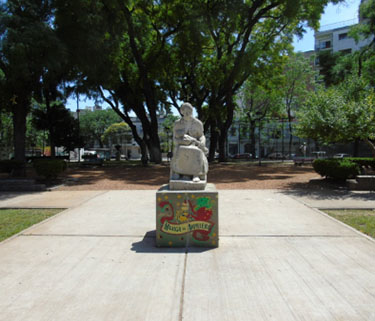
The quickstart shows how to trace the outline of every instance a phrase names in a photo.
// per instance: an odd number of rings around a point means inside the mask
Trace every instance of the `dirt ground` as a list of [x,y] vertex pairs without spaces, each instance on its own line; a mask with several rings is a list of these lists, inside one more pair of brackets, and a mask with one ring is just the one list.
[[[310,185],[310,179],[319,178],[319,175],[313,170],[311,166],[297,167],[290,163],[264,164],[259,167],[257,163],[241,162],[236,163],[218,163],[210,164],[208,176],[208,182],[216,184],[217,189],[289,189],[304,188]],[[157,189],[163,184],[168,183],[169,171],[169,163],[158,165],[151,165],[147,167],[143,167],[138,165],[126,165],[110,167],[105,166],[101,167],[83,167],[69,168],[64,174],[62,181],[64,185],[60,185],[56,190],[106,190]]]

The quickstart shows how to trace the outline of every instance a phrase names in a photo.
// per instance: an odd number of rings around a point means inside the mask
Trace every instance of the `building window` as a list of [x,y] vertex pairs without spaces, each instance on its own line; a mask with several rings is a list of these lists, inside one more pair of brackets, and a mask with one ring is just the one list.
[[324,41],[320,42],[320,49],[324,49],[331,48],[331,41]]
[[347,38],[348,36],[348,34],[347,33],[343,33],[338,35],[339,40],[343,40]]

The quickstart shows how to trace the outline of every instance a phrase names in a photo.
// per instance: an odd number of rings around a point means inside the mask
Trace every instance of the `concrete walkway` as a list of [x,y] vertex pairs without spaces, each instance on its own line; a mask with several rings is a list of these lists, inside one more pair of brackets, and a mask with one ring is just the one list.
[[[155,191],[49,192],[0,196],[0,207],[39,207],[52,206],[69,208],[53,218],[39,224],[0,244],[0,321],[21,320],[36,321],[67,320],[153,320],[185,320],[189,321],[230,320],[275,320],[279,321],[298,320],[361,320],[366,321],[375,320],[375,241],[323,214],[312,203],[308,204],[309,196],[290,192],[267,190],[219,190],[219,205],[220,244],[218,249],[158,249],[154,247],[155,211]],[[375,207],[375,199],[370,195],[368,201]],[[324,194],[319,201],[323,202]]]

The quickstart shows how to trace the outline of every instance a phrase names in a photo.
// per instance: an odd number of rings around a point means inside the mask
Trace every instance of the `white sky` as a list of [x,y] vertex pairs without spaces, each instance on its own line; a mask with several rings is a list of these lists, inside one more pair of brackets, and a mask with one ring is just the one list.
[[[325,9],[320,21],[320,25],[322,26],[343,21],[354,19],[358,17],[358,11],[360,0],[346,0],[345,2],[335,5],[329,4]],[[295,48],[295,51],[306,51],[314,49],[314,31],[309,28],[303,38],[299,40],[295,37],[293,44]],[[79,103],[79,108],[83,109],[87,106],[94,106],[95,102],[82,96]],[[70,109],[74,111],[77,109],[77,102],[75,98],[71,98],[73,99],[68,99],[67,106]],[[108,108],[107,104],[103,103],[103,108]]]

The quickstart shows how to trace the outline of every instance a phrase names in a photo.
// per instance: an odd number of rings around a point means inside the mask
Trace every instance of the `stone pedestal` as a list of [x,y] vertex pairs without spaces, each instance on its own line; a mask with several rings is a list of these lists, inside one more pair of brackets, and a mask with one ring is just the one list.
[[208,184],[204,190],[170,190],[168,185],[163,185],[156,194],[156,245],[159,247],[184,247],[189,246],[218,247],[218,192],[213,184]]

